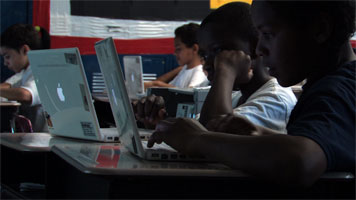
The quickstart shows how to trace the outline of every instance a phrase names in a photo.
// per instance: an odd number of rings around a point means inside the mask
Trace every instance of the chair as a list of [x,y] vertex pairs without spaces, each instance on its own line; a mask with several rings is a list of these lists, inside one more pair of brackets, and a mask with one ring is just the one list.
[[31,133],[33,132],[32,125],[31,121],[29,119],[22,115],[15,115],[13,120],[14,122],[15,123],[11,123],[14,125],[12,129],[13,129],[13,132],[24,132]]

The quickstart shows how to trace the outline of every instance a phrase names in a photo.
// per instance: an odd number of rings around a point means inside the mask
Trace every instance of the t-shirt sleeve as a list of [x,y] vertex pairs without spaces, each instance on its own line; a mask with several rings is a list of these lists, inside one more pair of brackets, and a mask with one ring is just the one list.
[[196,70],[191,77],[191,79],[188,85],[188,87],[199,87],[206,86],[208,85],[208,81],[207,77],[203,71],[197,70]]
[[[309,95],[310,97],[303,100],[303,105],[298,107],[298,113],[288,125],[287,130],[289,135],[300,136],[306,137],[318,143],[323,150],[326,156],[328,165],[328,170],[347,171],[351,169],[355,170],[355,99],[351,99],[344,95],[337,94],[336,89],[331,91]],[[338,91],[342,93],[342,89]]]
[[268,93],[264,94],[261,94],[257,97],[248,101],[234,109],[234,114],[239,116],[244,117],[253,123],[261,126],[269,128],[286,133],[286,126],[290,113],[290,112],[294,105],[294,102],[289,102],[282,99],[275,93]]
[[6,80],[5,83],[7,83],[11,85],[13,87],[20,83],[22,78],[22,74],[21,73],[17,73],[15,74]]

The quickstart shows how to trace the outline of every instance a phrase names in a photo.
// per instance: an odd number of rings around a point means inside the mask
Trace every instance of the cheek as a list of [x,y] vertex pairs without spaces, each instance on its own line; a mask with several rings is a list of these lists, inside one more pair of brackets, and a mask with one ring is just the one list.
[[186,64],[186,63],[189,58],[189,54],[185,51],[184,51],[179,54],[177,56],[178,61],[182,63],[180,64]]

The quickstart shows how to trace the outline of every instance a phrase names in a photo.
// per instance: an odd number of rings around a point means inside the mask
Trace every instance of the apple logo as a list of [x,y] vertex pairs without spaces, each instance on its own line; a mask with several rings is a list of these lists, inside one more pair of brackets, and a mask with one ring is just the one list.
[[63,89],[61,88],[60,83],[58,83],[57,92],[58,96],[60,100],[60,101],[64,102],[65,101],[65,97],[63,93]]

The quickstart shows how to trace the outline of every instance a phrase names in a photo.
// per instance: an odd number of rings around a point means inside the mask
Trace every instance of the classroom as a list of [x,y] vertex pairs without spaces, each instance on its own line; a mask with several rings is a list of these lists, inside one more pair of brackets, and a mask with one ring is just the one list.
[[0,199],[278,199],[355,199],[356,129],[356,34],[355,0],[327,1],[241,0],[45,0],[19,0],[15,1],[0,1],[0,76],[0,171]]

